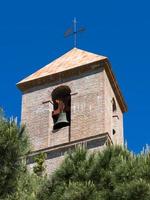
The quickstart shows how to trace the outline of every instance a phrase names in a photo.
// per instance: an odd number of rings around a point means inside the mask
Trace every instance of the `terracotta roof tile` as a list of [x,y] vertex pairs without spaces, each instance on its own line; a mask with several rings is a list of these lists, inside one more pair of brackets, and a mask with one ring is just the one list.
[[74,48],[68,52],[55,60],[49,64],[32,74],[18,83],[18,85],[22,83],[30,81],[36,79],[54,74],[68,70],[74,68],[91,63],[102,60],[106,59],[106,57],[88,52],[86,51],[75,48]]
[[[91,63],[100,62],[98,61],[104,60],[106,61],[104,66],[109,79],[113,89],[115,93],[121,108],[123,112],[126,112],[127,110],[127,106],[125,102],[121,92],[118,84],[116,80],[108,60],[107,57],[106,57],[88,52],[86,51],[75,48],[74,48],[68,52],[55,60],[49,64],[32,74],[18,83],[17,85],[22,91],[30,86],[33,86],[33,82],[37,84],[36,80],[37,81],[45,77],[48,77],[52,75],[78,67],[90,64]],[[32,85],[31,83],[32,81]]]

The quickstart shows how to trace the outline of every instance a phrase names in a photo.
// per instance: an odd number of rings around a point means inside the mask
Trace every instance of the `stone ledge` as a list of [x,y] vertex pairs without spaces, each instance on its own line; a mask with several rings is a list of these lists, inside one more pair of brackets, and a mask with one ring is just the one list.
[[100,134],[96,136],[89,137],[85,139],[77,140],[72,142],[66,143],[52,147],[47,148],[33,152],[28,156],[27,160],[27,164],[31,164],[34,163],[34,157],[40,153],[46,153],[47,155],[46,161],[47,160],[58,157],[62,156],[67,152],[74,149],[76,146],[80,145],[84,145],[88,148],[86,149],[91,149],[102,146],[106,144],[107,146],[107,143],[111,144],[112,142],[110,137],[108,133],[103,133],[105,134]]

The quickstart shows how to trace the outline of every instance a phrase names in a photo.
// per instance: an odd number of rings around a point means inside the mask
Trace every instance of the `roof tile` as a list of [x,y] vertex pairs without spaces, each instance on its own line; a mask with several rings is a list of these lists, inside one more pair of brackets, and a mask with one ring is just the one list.
[[92,63],[98,61],[106,59],[106,57],[92,53],[80,49],[74,48],[68,52],[55,60],[49,64],[32,74],[18,83],[19,84],[26,82],[43,77],[58,73],[74,68],[84,65]]

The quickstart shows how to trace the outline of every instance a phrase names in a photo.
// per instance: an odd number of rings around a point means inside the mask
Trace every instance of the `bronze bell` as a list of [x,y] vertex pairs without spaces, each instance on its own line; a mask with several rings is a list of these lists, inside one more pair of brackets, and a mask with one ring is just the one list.
[[54,125],[54,130],[57,129],[64,127],[69,125],[69,121],[68,121],[66,116],[66,112],[61,112],[59,115],[59,116],[56,123]]

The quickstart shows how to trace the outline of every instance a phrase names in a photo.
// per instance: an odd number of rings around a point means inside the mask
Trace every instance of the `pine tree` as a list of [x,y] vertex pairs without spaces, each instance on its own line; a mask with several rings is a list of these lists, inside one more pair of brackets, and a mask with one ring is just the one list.
[[69,153],[60,167],[56,171],[52,177],[47,181],[38,194],[38,200],[79,200],[139,200],[146,200],[150,199],[150,153],[145,154],[141,155],[135,155],[129,151],[125,148],[117,146],[111,146],[100,152],[96,153],[88,153],[86,149],[82,148],[77,148],[73,153]]
[[[48,178],[45,176],[41,177],[32,172],[27,169],[26,161],[27,157],[30,152],[30,144],[25,130],[25,126],[18,126],[18,125],[15,119],[7,119],[4,115],[2,109],[0,109],[0,200],[35,200],[39,189]],[[42,154],[37,158],[38,164],[35,168],[36,172],[42,173],[44,170],[44,161],[45,155]]]
[[45,156],[43,153],[36,158],[37,164],[34,168],[35,173],[29,172],[26,165],[26,157],[30,151],[30,147],[28,139],[25,133],[25,126],[18,126],[15,119],[8,120],[0,109],[0,200],[142,200],[150,200],[150,151],[147,151],[141,154],[137,155],[134,154],[125,148],[118,146],[109,146],[102,151],[98,152],[90,152],[82,146],[67,154],[64,161],[61,165],[49,179],[45,176],[41,176],[44,169],[44,162]]
[[20,175],[20,170],[22,165],[23,159],[25,156],[29,151],[29,144],[27,136],[25,134],[25,127],[23,126],[18,126],[16,120],[14,119],[7,119],[4,115],[2,111],[0,113],[0,199],[4,199],[7,196],[14,193],[16,190],[17,185],[17,181]]
[[39,154],[34,158],[35,163],[36,163],[34,167],[33,168],[34,173],[38,175],[38,176],[42,176],[47,174],[44,174],[46,169],[46,165],[45,167],[44,163],[45,165],[46,153],[43,153],[43,152]]

